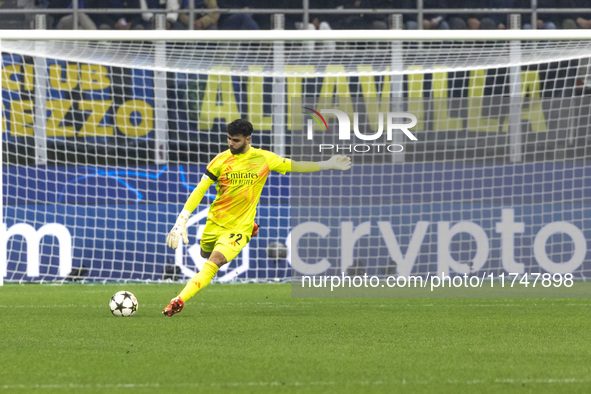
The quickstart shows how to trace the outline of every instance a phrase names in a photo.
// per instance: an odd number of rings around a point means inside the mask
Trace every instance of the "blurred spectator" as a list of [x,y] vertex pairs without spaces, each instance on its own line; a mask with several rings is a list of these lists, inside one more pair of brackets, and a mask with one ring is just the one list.
[[[99,29],[129,30],[132,29],[137,30],[145,28],[140,15],[137,12],[129,13],[122,12],[124,13],[92,14],[92,16]],[[107,4],[110,9],[141,9],[139,0],[108,0]],[[94,7],[97,8],[105,8],[104,0],[100,7]]]
[[[179,13],[179,20],[184,26],[184,28],[188,27],[191,22],[195,30],[216,29],[218,20],[221,14],[217,13],[206,13],[202,14],[197,11],[195,14],[195,19],[192,21],[189,20],[191,14],[187,13]],[[194,0],[194,7],[196,10],[203,9],[215,9],[219,8],[216,0]],[[189,9],[189,0],[180,0],[181,9],[185,10]]]
[[[294,9],[302,10],[302,1],[284,0],[249,0],[248,5],[250,8],[257,9],[273,8]],[[271,29],[272,27],[273,14],[253,14],[253,18],[261,29]],[[301,22],[303,18],[301,13],[299,14],[284,14],[285,22],[285,29],[289,30],[291,29],[295,29],[295,22]]]
[[[370,13],[348,14],[336,14],[333,24],[335,29],[390,29],[390,24],[389,19],[391,14],[396,14],[398,9],[416,9],[416,0],[337,0],[337,9],[388,9],[392,11],[385,14]],[[416,21],[416,14],[403,14],[403,23],[405,24],[409,21]]]
[[[498,27],[495,21],[485,14],[475,13],[470,13],[466,14],[450,14],[447,18],[451,29],[468,29],[472,30],[489,29],[494,29]],[[478,9],[492,8],[489,0],[466,0],[461,3],[461,8]],[[456,5],[452,5],[452,7],[459,7]]]
[[[222,30],[258,30],[259,26],[251,14],[237,13],[239,14],[232,14],[222,13],[219,18],[218,23],[218,28]],[[233,0],[219,0],[217,5],[221,8],[248,8],[249,1]],[[271,7],[270,3],[267,7]]]
[[[327,0],[323,1],[317,0],[309,0],[309,22],[306,28],[312,30],[331,30],[331,22],[335,15],[334,14],[320,15],[314,9],[325,8],[329,9],[336,8],[336,0]],[[276,0],[272,3],[273,8],[281,8],[298,10],[298,13],[291,13],[285,14],[285,29],[288,30],[293,29],[302,30],[304,27],[301,1],[285,0]],[[254,0],[258,8],[269,8],[268,0]]]
[[[382,22],[382,26],[387,29],[391,28],[389,20],[390,15],[401,13],[397,10],[406,9],[417,9],[416,0],[378,0],[376,3],[376,8],[383,9],[388,9],[393,10],[384,16],[380,15],[377,15],[378,21]],[[406,26],[409,21],[417,21],[417,14],[412,14],[403,14],[402,19],[403,25]],[[379,24],[375,24],[376,28],[378,28]]]
[[316,9],[329,8],[336,8],[335,4],[335,0],[309,0],[309,7],[310,21],[307,26],[304,26],[303,22],[299,21],[295,22],[296,29],[301,30],[332,30],[331,24],[336,14],[320,14],[314,11]]
[[[126,14],[96,13],[92,13],[78,12],[79,28],[84,29],[115,29],[122,30],[137,29],[143,29],[140,16],[136,13]],[[99,0],[79,0],[78,6],[80,10],[90,9],[109,8],[122,9],[120,8],[139,9],[140,7],[139,0],[108,0],[107,2]],[[57,29],[73,29],[73,14],[59,15],[54,24]],[[49,8],[72,8],[72,2],[69,0],[52,0],[49,4]]]
[[[579,28],[586,29],[591,29],[591,13],[579,14],[581,13],[567,13],[562,15],[561,27],[564,29],[575,29]],[[589,0],[561,0],[561,7],[564,7],[564,10],[568,12],[568,8],[589,8]]]
[[[444,30],[449,29],[449,24],[445,19],[445,15],[441,14],[432,14],[428,13],[428,9],[442,9],[449,8],[447,0],[423,0],[423,7],[426,11],[423,15],[423,22],[422,20],[423,29],[427,30],[434,29],[440,29]],[[417,20],[409,20],[406,24],[406,28],[412,30],[418,29],[419,26]]]
[[[303,16],[302,13],[295,14],[287,13],[285,16],[285,29],[288,30],[296,29],[296,22],[301,28],[301,24],[303,20]],[[302,1],[279,0],[275,0],[273,3],[274,7],[297,10],[300,12],[302,12]],[[268,0],[258,0],[258,8],[268,8]]]
[[[508,25],[508,20],[509,14],[505,13],[497,13],[488,15],[492,23],[490,27],[480,27],[483,29],[493,28],[502,29],[506,29]],[[487,0],[487,8],[508,8],[506,9],[515,8],[519,8],[521,0]]]
[[[446,20],[450,28],[455,30],[460,29],[466,29],[468,28],[466,20],[468,17],[468,15],[464,14],[450,14],[445,15]],[[479,1],[475,0],[464,0],[459,6],[454,4],[447,4],[449,9],[457,9],[458,7],[465,8],[478,8],[474,5]],[[469,16],[471,21],[479,24],[479,20],[473,15]]]
[[[78,18],[78,29],[89,30],[96,30],[97,26],[89,15],[83,12],[79,11],[77,16]],[[58,19],[56,27],[58,29],[74,29],[74,18],[73,14],[68,14]],[[85,7],[85,1],[81,0],[78,0],[78,9],[82,11]],[[89,7],[90,8],[95,8],[92,0],[85,0]],[[69,1],[67,8],[73,9],[73,3]]]
[[[556,29],[558,24],[560,26],[560,15],[549,13],[543,13],[545,14],[538,13],[537,18],[536,29]],[[560,8],[559,0],[537,0],[537,8]],[[532,29],[531,18],[531,13],[522,16],[523,29]],[[528,0],[521,0],[523,4],[519,7],[527,8],[531,8],[531,2]]]
[[183,27],[177,24],[179,14],[178,13],[180,5],[178,0],[139,0],[140,7],[143,11],[141,16],[145,26],[148,27],[154,28],[154,12],[149,11],[156,9],[166,9],[166,29],[179,29]]
[[[43,5],[47,6],[44,8],[55,9],[61,9],[68,8],[71,4],[71,0],[54,0],[46,2],[48,3]],[[67,14],[48,14],[48,26],[52,28],[57,28],[57,22]]]
[[[3,9],[14,9],[19,8],[23,9],[44,8],[48,8],[48,0],[4,0],[0,2],[0,29],[26,29],[33,28],[35,24],[35,15],[32,13],[18,13],[16,14],[3,12]],[[49,19],[47,23],[50,23]]]
[[[314,11],[315,9],[330,8],[335,8],[334,0],[309,0],[310,14],[310,21],[306,27],[302,21],[295,22],[296,29],[301,30],[307,29],[308,30],[332,30],[331,23],[335,15],[333,14],[320,14]],[[323,48],[320,50],[329,51],[333,51],[336,47],[336,42],[332,41],[323,41]],[[314,51],[316,44],[314,41],[309,41],[304,43],[305,48],[310,51]]]
[[[357,14],[345,14],[335,15],[333,25],[334,28],[339,29],[388,29],[387,16],[372,14],[359,13]],[[384,6],[385,0],[342,0],[336,8],[339,9],[366,9],[389,8]]]

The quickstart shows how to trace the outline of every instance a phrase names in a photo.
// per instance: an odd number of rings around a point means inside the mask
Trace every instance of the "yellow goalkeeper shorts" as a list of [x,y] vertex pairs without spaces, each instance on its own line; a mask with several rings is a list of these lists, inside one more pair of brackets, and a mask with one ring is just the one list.
[[200,242],[202,250],[208,253],[215,251],[222,253],[228,262],[234,259],[241,251],[250,240],[251,234],[236,232],[220,226],[209,220],[207,222]]

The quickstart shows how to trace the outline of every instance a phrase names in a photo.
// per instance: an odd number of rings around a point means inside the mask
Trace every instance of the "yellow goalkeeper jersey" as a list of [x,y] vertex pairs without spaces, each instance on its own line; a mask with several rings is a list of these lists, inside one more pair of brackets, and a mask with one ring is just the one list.
[[234,155],[228,150],[217,155],[208,165],[205,175],[212,179],[216,183],[217,195],[209,210],[208,219],[221,226],[234,231],[251,235],[257,206],[264,186],[270,171],[284,174],[291,171],[291,160],[262,149],[251,147],[246,153]]

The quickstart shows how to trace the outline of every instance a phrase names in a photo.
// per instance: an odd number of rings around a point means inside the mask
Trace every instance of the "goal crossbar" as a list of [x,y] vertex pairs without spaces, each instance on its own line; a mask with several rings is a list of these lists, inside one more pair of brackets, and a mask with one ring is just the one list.
[[543,40],[591,40],[591,31],[582,29],[570,30],[454,30],[433,31],[425,30],[279,30],[267,31],[263,30],[253,31],[214,30],[209,31],[184,30],[112,31],[77,30],[74,35],[73,30],[0,30],[0,40],[29,40],[48,41],[57,40],[80,41],[232,41],[276,41],[280,40],[313,41],[333,40],[338,41],[382,41],[386,40],[409,41],[520,41]]

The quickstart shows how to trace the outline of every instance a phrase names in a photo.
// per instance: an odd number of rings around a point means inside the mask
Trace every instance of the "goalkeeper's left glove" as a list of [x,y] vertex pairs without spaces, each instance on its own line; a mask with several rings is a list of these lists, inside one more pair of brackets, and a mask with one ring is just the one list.
[[189,244],[188,235],[186,225],[191,213],[187,210],[183,209],[183,211],[179,215],[174,226],[169,233],[166,241],[169,247],[173,249],[177,248],[179,243],[179,239],[182,238],[185,244]]
[[329,160],[325,161],[318,162],[319,168],[321,171],[326,170],[336,170],[345,171],[351,168],[351,158],[343,155],[334,155]]

